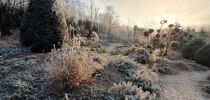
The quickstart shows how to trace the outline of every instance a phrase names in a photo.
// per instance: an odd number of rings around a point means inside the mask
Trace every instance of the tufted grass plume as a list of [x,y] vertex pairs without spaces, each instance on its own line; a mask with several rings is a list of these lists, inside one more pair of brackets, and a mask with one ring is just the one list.
[[69,47],[67,51],[67,49],[61,50],[54,50],[54,52],[52,52],[51,58],[47,61],[46,59],[46,62],[47,68],[46,68],[49,73],[50,80],[57,89],[65,90],[77,88],[85,87],[91,84],[91,79],[92,75],[97,68],[99,68],[99,64],[95,63],[93,59],[93,56],[91,56],[91,53],[85,50],[83,50],[80,48],[71,48]]

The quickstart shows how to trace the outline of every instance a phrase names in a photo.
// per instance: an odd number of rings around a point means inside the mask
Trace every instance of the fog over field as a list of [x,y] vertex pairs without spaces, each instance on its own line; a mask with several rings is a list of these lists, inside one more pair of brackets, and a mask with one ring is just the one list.
[[105,6],[110,5],[114,6],[117,11],[120,14],[122,22],[126,24],[128,23],[128,20],[130,24],[136,24],[141,25],[149,23],[154,23],[155,25],[153,26],[157,26],[159,24],[159,20],[164,19],[166,19],[170,21],[168,22],[175,23],[173,22],[178,21],[184,26],[190,26],[200,28],[200,26],[206,26],[210,27],[209,25],[210,21],[210,1],[208,0],[159,0],[96,0],[96,3],[100,5],[101,6]]

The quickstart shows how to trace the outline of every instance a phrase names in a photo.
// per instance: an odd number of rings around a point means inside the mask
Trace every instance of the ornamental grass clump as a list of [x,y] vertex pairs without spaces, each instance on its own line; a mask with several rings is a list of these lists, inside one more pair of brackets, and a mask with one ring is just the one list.
[[97,68],[98,68],[98,64],[93,60],[94,58],[92,57],[90,52],[76,48],[68,48],[68,52],[67,49],[61,50],[56,50],[52,52],[51,57],[47,60],[46,61],[47,68],[46,68],[49,73],[49,75],[48,75],[50,83],[52,83],[56,89],[58,89],[65,90],[78,88],[85,87],[91,84],[91,81],[92,75]]

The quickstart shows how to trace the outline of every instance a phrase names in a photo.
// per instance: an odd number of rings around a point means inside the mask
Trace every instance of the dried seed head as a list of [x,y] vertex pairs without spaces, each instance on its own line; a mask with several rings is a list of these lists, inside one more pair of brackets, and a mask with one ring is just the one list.
[[147,45],[148,50],[149,49],[152,49],[152,46],[151,45]]
[[167,34],[163,34],[162,37],[165,38],[167,37]]
[[160,38],[153,37],[151,40],[151,42],[153,46],[153,47],[157,47],[160,43],[161,42]]
[[149,32],[147,31],[145,31],[144,34],[145,37],[148,37],[149,36]]
[[148,52],[151,54],[153,54],[153,51],[151,50]]
[[161,49],[165,48],[166,45],[163,43],[161,43],[160,46]]
[[150,34],[154,32],[154,29],[149,29],[148,31]]
[[160,34],[156,34],[156,37],[159,38],[160,38]]
[[174,24],[169,24],[168,27],[170,28],[174,27]]
[[173,30],[177,33],[181,31],[179,28],[174,28]]
[[161,31],[162,30],[158,29],[157,32],[160,33]]
[[161,20],[161,22],[159,23],[163,24],[167,23],[167,20]]

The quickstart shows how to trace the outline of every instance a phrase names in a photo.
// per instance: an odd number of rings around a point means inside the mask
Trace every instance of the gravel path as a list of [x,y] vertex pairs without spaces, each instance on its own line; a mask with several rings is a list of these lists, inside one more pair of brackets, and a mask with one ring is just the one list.
[[180,74],[174,75],[169,75],[161,76],[160,79],[161,88],[164,98],[164,99],[169,100],[210,100],[208,97],[208,99],[203,96],[204,94],[202,90],[201,89],[206,82],[207,81],[207,77],[210,75],[210,71],[209,68],[200,65],[195,63],[195,62],[188,61],[184,61],[184,63],[188,64],[193,69],[190,71],[185,71],[178,73]]

